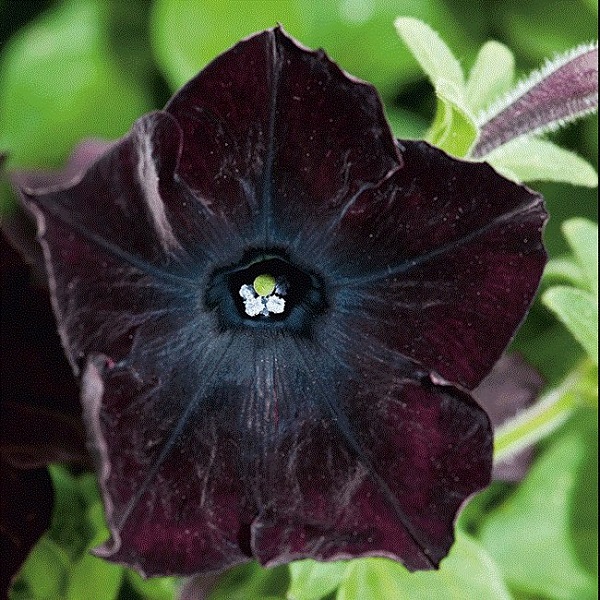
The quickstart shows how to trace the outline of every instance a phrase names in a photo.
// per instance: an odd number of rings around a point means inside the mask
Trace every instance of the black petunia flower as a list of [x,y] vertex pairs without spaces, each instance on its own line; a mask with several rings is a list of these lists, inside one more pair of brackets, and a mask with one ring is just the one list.
[[435,568],[453,542],[453,519],[463,500],[489,482],[492,459],[492,438],[488,418],[469,395],[503,351],[533,299],[545,260],[540,234],[546,216],[541,197],[497,175],[488,165],[457,161],[423,142],[395,142],[374,88],[343,73],[322,51],[309,52],[277,28],[254,35],[219,57],[173,97],[164,110],[143,116],[128,133],[68,185],[25,188],[22,194],[38,221],[59,328],[68,357],[81,380],[85,417],[94,449],[112,538],[96,553],[151,575],[218,570],[254,557],[270,566],[306,556],[323,560],[376,554],[401,560],[411,569]]

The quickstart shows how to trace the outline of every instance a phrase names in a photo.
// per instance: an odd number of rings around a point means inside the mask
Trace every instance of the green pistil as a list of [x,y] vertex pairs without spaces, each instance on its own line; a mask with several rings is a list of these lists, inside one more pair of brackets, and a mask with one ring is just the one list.
[[276,287],[276,280],[272,275],[268,274],[261,274],[255,278],[253,283],[253,287],[256,293],[260,296],[264,297],[268,296],[274,292]]

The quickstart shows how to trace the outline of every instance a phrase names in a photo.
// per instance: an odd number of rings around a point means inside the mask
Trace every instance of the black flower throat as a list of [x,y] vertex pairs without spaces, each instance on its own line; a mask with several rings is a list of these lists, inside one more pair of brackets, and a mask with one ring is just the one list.
[[[324,313],[328,307],[324,280],[318,275],[295,265],[285,252],[278,250],[249,250],[239,263],[215,270],[210,277],[205,299],[207,307],[217,313],[221,328],[225,329],[246,327],[255,328],[281,329],[300,334],[308,335],[318,316]],[[271,276],[278,286],[284,284],[284,306],[281,312],[270,312],[266,314],[249,315],[243,296],[239,293],[245,286],[252,286],[256,279],[265,275]],[[273,296],[278,297],[279,288],[273,291]]]

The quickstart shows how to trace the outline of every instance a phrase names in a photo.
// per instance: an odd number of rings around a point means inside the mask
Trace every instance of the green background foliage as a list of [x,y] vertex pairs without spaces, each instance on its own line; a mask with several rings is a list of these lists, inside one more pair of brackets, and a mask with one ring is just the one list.
[[[514,82],[549,57],[596,37],[597,0],[505,0],[501,5],[491,0],[274,0],[4,0],[0,2],[0,150],[9,153],[9,167],[55,168],[65,161],[74,145],[85,136],[110,139],[124,134],[138,115],[163,106],[171,94],[209,61],[244,36],[279,23],[309,47],[322,47],[347,71],[377,85],[393,130],[398,137],[425,137],[457,155],[464,155],[474,140],[474,117]],[[594,597],[597,578],[597,332],[589,325],[598,319],[596,174],[580,157],[597,166],[597,116],[577,122],[550,138],[497,149],[494,164],[504,174],[532,182],[545,195],[551,217],[545,236],[551,260],[542,287],[543,302],[536,303],[513,345],[546,377],[545,404],[503,431],[497,451],[510,452],[514,439],[542,440],[532,469],[521,484],[495,484],[472,500],[459,521],[456,544],[438,572],[410,574],[398,563],[374,558],[328,564],[303,561],[266,571],[254,563],[233,569],[217,581],[194,582],[198,589],[211,587],[210,600],[260,599],[333,600],[478,598],[528,600],[583,600]],[[52,527],[32,552],[13,591],[13,599],[175,599],[182,582],[169,578],[145,581],[132,572],[93,557],[87,551],[106,536],[101,506],[92,475],[75,476],[59,465],[51,471],[58,497]],[[420,18],[439,34],[443,45],[432,44],[420,22],[407,18],[394,28],[397,17]],[[0,206],[5,215],[14,207],[15,199],[5,184],[0,189]]]

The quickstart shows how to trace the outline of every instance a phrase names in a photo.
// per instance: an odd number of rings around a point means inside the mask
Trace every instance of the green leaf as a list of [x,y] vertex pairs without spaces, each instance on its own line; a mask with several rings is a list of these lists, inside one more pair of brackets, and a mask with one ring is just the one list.
[[420,65],[436,89],[441,81],[448,82],[454,86],[460,100],[464,99],[464,75],[460,64],[446,44],[432,28],[421,20],[409,17],[401,17],[395,20],[396,30]]
[[546,291],[542,297],[543,303],[554,312],[583,347],[594,362],[598,365],[598,309],[597,298],[591,294],[579,289],[563,286],[555,286]]
[[466,84],[465,101],[473,114],[477,114],[490,106],[496,99],[509,91],[513,84],[515,73],[515,63],[514,56],[510,49],[501,43],[492,40],[485,43],[479,51],[474,65],[471,70]]
[[43,600],[53,600],[57,598],[61,598],[67,583],[67,579],[71,565],[68,554],[45,534],[33,548],[20,571],[18,580],[15,584],[14,591],[11,595],[11,600],[17,600],[17,598]]
[[233,568],[228,571],[219,579],[218,583],[208,596],[208,600],[246,600],[272,597],[283,599],[290,583],[289,572],[287,565],[273,568],[263,568],[256,562],[251,562]]
[[574,218],[563,223],[562,230],[586,277],[589,288],[598,298],[598,225],[584,218]]
[[424,139],[428,125],[426,121],[421,117],[414,113],[396,106],[386,106],[386,115],[394,136],[401,139]]
[[55,499],[51,527],[46,535],[53,541],[67,552],[72,561],[78,560],[88,548],[90,537],[94,534],[86,515],[87,509],[84,497],[79,488],[78,480],[64,467],[57,464],[49,465],[49,469],[55,492]]
[[476,541],[458,530],[456,541],[448,557],[443,560],[438,571],[431,571],[410,573],[400,564],[389,560],[376,558],[355,560],[348,564],[347,576],[339,589],[336,600],[412,600],[420,598],[427,599],[462,600],[466,598],[484,598],[488,600],[510,600],[511,597],[494,562],[483,548]]
[[594,168],[584,159],[570,151],[566,150],[547,140],[530,137],[522,137],[513,140],[495,149],[484,157],[495,169],[509,178],[524,182],[539,181],[548,181],[561,182],[588,187],[596,187],[598,183],[598,176]]
[[462,105],[459,99],[459,92],[451,82],[440,79],[436,88],[437,103],[436,114],[432,125],[427,135],[427,140],[447,152],[458,157],[465,157],[477,138],[478,129],[473,118]]
[[569,529],[569,517],[578,468],[586,452],[586,443],[576,430],[557,440],[535,464],[527,477],[508,500],[492,513],[483,525],[481,539],[491,556],[496,560],[509,584],[520,591],[549,598],[582,600],[593,597],[595,588],[593,578],[580,566],[574,551]]
[[69,575],[69,581],[66,593],[60,600],[88,600],[92,598],[96,600],[116,600],[125,574],[125,569],[120,565],[112,563],[87,553],[73,565]]
[[549,260],[544,270],[543,279],[544,283],[551,285],[555,284],[569,283],[575,287],[586,288],[588,284],[587,278],[584,274],[580,266],[576,263],[574,259],[570,257],[560,257]]
[[325,597],[338,588],[338,587],[345,577],[348,565],[346,561],[329,562],[323,563],[312,560],[304,560],[291,563],[289,567],[290,571],[291,583],[287,595],[288,600],[318,600]]
[[67,156],[75,144],[85,137],[94,136],[113,138],[124,134],[136,118],[149,109],[151,105],[144,92],[122,71],[108,51],[109,46],[106,29],[106,3],[95,0],[65,0],[20,31],[10,40],[3,53],[0,68],[0,147],[8,152],[11,163],[21,166],[58,166]]
[[180,580],[174,577],[162,577],[147,579],[143,579],[139,574],[132,570],[127,570],[126,575],[127,581],[144,600],[172,600],[177,597],[177,593],[180,586]]

